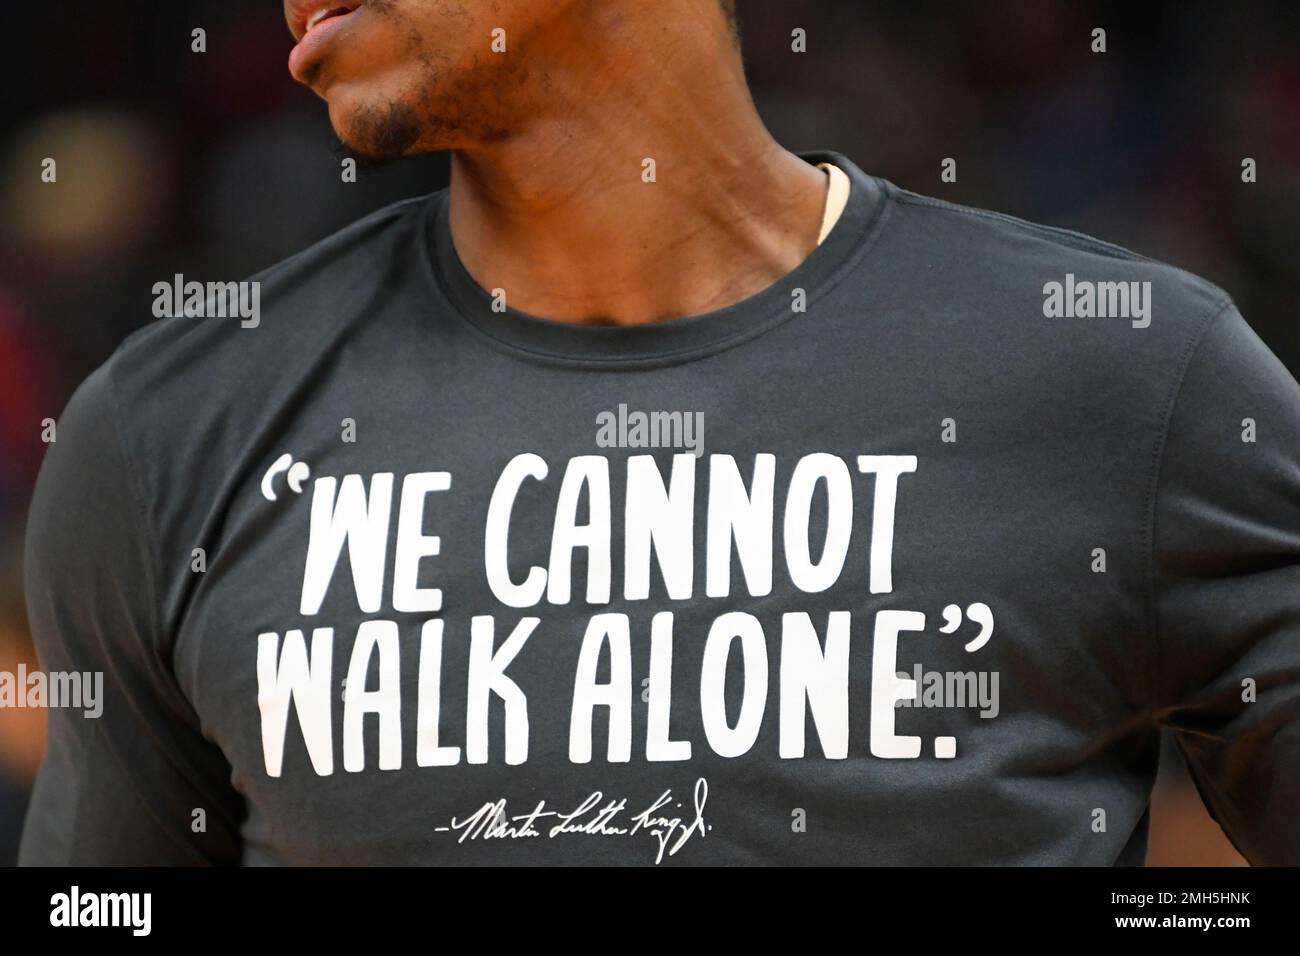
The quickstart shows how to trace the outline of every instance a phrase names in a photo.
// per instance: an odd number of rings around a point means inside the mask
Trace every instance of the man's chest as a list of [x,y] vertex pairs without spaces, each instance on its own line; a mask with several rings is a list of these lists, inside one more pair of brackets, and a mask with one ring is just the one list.
[[[657,408],[620,403],[560,418],[531,411],[491,429],[343,419],[336,435],[286,433],[236,492],[193,587],[176,646],[176,668],[208,734],[224,751],[266,843],[303,843],[300,828],[339,818],[341,802],[380,800],[399,829],[462,842],[660,834],[685,841],[704,833],[705,804],[732,815],[733,832],[754,807],[784,808],[792,777],[825,780],[827,803],[874,791],[882,807],[982,792],[995,759],[1013,765],[1033,748],[1010,726],[1020,715],[1057,708],[1087,734],[1100,734],[1124,713],[1128,688],[1114,678],[1133,666],[1107,628],[1126,625],[1125,584],[1135,544],[1124,515],[1075,527],[1061,521],[1063,499],[1041,482],[1001,483],[984,447],[971,454],[921,425],[874,430],[809,407],[770,429],[726,407],[681,408],[660,397]],[[1094,700],[1062,707],[1062,698],[1085,684]]]

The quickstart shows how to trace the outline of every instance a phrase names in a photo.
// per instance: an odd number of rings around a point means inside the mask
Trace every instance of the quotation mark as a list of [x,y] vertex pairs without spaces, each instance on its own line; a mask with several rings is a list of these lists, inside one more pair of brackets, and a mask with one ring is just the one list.
[[278,499],[273,486],[276,477],[282,473],[286,473],[286,483],[291,491],[296,494],[301,494],[303,490],[302,484],[310,477],[310,467],[304,462],[295,462],[290,453],[284,453],[272,464],[263,477],[261,483],[261,492],[265,499],[273,502]]
[[[976,637],[965,645],[965,650],[970,653],[978,650],[987,644],[992,635],[994,627],[993,615],[989,606],[981,602],[977,602],[968,606],[965,613],[969,619],[980,626],[980,632]],[[948,634],[955,632],[962,622],[962,610],[957,604],[950,604],[944,608],[943,614],[945,622],[944,626],[939,629],[941,633]]]

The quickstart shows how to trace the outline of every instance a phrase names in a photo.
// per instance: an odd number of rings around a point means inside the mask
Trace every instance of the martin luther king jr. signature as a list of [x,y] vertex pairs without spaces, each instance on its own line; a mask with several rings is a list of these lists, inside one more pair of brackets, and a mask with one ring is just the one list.
[[694,786],[692,808],[685,808],[670,789],[664,791],[646,808],[629,815],[627,798],[607,799],[601,790],[593,792],[569,812],[549,809],[543,799],[528,813],[509,815],[505,798],[484,804],[464,819],[453,816],[449,825],[436,827],[434,831],[458,833],[458,844],[471,840],[520,839],[545,837],[551,839],[567,835],[626,837],[644,834],[653,838],[657,847],[655,864],[675,855],[693,836],[705,837],[710,827],[704,820],[704,808],[708,794],[707,780],[699,777]]

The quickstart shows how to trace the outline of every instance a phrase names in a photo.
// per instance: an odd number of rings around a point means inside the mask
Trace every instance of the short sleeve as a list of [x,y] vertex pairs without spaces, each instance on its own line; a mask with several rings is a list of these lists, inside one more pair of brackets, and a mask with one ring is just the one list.
[[79,707],[50,707],[48,744],[25,822],[20,857],[22,865],[172,865],[238,863],[242,801],[229,783],[230,770],[220,750],[199,733],[197,718],[172,676],[157,628],[158,612],[153,564],[157,560],[117,425],[109,366],[104,366],[80,387],[56,424],[55,440],[47,449],[29,515],[25,554],[26,595],[34,640],[44,673],[80,674],[84,689],[103,684],[100,694],[84,693]]
[[1155,678],[1159,719],[1174,733],[1206,805],[1240,852],[1254,864],[1300,864],[1300,583],[1300,386],[1230,304],[1211,322],[1189,360],[1171,411],[1156,486],[1153,529],[1153,591],[1158,663]]

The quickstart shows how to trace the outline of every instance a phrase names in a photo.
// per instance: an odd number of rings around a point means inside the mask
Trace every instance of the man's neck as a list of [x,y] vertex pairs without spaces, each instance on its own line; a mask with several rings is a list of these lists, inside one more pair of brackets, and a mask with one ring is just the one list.
[[[800,264],[816,245],[826,194],[826,175],[778,146],[759,120],[729,37],[704,31],[674,31],[671,48],[646,47],[641,37],[664,34],[646,24],[602,24],[615,39],[576,50],[555,49],[546,77],[553,114],[535,116],[508,138],[452,154],[451,225],[455,247],[470,273],[483,288],[504,290],[510,308],[554,320],[588,324],[640,324],[704,313],[734,304],[766,288]],[[643,4],[653,20],[657,5]]]

